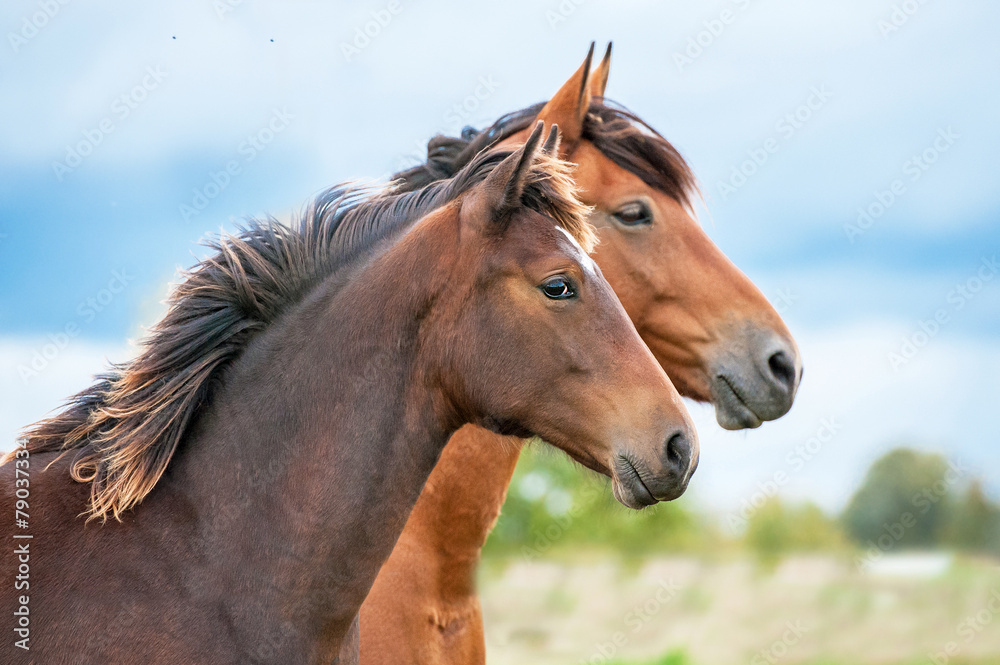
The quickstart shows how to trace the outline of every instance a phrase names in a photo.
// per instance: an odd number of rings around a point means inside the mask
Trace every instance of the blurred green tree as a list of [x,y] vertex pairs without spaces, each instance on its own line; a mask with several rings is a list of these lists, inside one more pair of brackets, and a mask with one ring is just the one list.
[[984,490],[981,480],[977,478],[972,480],[962,497],[955,505],[951,516],[948,532],[950,542],[959,548],[977,552],[1000,554],[1000,507],[990,502]]
[[955,484],[961,480],[962,472],[957,466],[950,464],[939,454],[923,453],[907,448],[896,448],[875,461],[868,471],[860,487],[850,500],[842,516],[843,523],[849,535],[863,545],[875,545],[884,552],[897,547],[933,547],[943,544]]
[[773,497],[761,506],[749,519],[745,538],[746,544],[764,560],[774,560],[786,553],[793,552],[841,549],[845,543],[844,535],[836,521],[827,516],[819,507],[810,502],[794,505],[787,504],[778,497]]

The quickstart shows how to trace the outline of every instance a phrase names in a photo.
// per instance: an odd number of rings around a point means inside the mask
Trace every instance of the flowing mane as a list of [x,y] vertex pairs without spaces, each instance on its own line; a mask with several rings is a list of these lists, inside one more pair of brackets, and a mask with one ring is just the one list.
[[[606,99],[594,99],[590,105],[583,124],[582,138],[591,142],[607,157],[621,167],[637,176],[650,186],[659,189],[691,211],[694,199],[698,197],[697,181],[689,166],[673,145],[642,119],[619,104]],[[408,190],[419,189],[439,179],[451,177],[468,164],[481,151],[530,126],[544,106],[542,102],[503,116],[482,132],[471,127],[464,128],[460,137],[435,136],[427,144],[427,162],[396,174],[393,178],[402,181],[401,188]]]
[[[90,518],[116,518],[142,501],[159,480],[223,369],[238,357],[252,339],[331,274],[398,237],[424,215],[458,198],[484,179],[511,151],[484,151],[473,157],[451,177],[405,191],[396,182],[382,188],[339,186],[320,194],[290,227],[271,219],[252,220],[234,235],[224,234],[205,243],[216,252],[185,272],[168,299],[168,311],[143,340],[136,359],[113,366],[90,387],[70,399],[61,412],[26,429],[26,447],[33,454],[76,451],[69,471],[75,481],[91,483]],[[540,153],[530,169],[521,204],[550,217],[589,251],[596,239],[586,219],[589,209],[577,201],[568,163]]]

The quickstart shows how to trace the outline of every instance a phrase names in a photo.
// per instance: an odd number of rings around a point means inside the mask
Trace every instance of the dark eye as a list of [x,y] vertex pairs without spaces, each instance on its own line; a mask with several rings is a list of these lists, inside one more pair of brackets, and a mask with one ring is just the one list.
[[555,276],[548,279],[539,286],[546,297],[556,300],[570,299],[576,297],[577,293],[573,283],[567,278],[563,276]]
[[647,225],[652,223],[652,214],[647,205],[639,201],[629,203],[624,206],[614,213],[615,219],[625,226],[634,226]]

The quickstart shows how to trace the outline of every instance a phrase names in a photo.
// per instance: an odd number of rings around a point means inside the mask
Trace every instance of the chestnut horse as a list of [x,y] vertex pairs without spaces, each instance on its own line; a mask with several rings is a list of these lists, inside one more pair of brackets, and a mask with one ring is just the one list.
[[[15,592],[16,556],[0,557],[6,630],[3,662],[175,665],[330,664],[449,436],[467,422],[504,434],[537,435],[612,478],[616,494],[629,506],[654,503],[682,492],[698,458],[695,433],[674,387],[641,340],[607,282],[584,251],[594,241],[565,164],[554,157],[554,140],[540,150],[541,122],[522,149],[484,152],[449,180],[409,193],[330,193],[319,198],[294,230],[264,221],[216,242],[216,253],[189,272],[135,360],[116,367],[59,414],[36,425],[0,469],[0,506],[9,519],[15,513],[15,486],[30,490],[27,540],[6,540],[29,548],[30,588]],[[25,630],[27,652],[12,645],[13,628]],[[11,613],[23,605],[24,620]]]
[[[601,64],[590,74],[591,55],[549,102],[508,115],[482,133],[466,130],[461,139],[435,138],[429,143],[427,164],[401,173],[405,187],[416,188],[450,174],[488,145],[521,141],[536,118],[560,124],[563,157],[577,164],[574,174],[582,200],[594,207],[589,219],[598,229],[600,240],[594,256],[643,338],[682,394],[715,405],[718,422],[727,429],[754,427],[783,415],[791,406],[801,374],[799,352],[783,321],[755,286],[720,252],[689,214],[695,179],[681,157],[663,137],[633,114],[602,100],[610,66],[610,44]],[[361,664],[479,665],[486,660],[481,611],[475,588],[475,575],[481,549],[498,516],[521,449],[521,441],[469,426],[454,434],[423,491],[394,550],[363,605],[360,618]]]

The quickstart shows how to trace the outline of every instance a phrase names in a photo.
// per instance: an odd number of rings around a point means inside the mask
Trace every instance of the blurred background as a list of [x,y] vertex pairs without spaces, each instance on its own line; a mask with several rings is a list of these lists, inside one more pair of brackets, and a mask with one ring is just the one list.
[[706,197],[700,219],[713,239],[770,297],[800,344],[806,369],[797,403],[787,416],[751,432],[724,432],[708,407],[691,404],[703,443],[701,465],[686,497],[634,515],[615,504],[605,482],[537,445],[524,455],[499,523],[486,548],[482,581],[490,663],[763,664],[1000,663],[1000,450],[996,415],[1000,396],[1000,190],[997,186],[1000,6],[981,0],[817,0],[729,0],[698,3],[578,0],[458,3],[381,0],[341,3],[210,0],[161,4],[11,0],[4,4],[0,78],[0,349],[0,448],[10,449],[18,432],[87,384],[106,362],[126,360],[144,327],[158,319],[169,280],[203,253],[196,241],[255,214],[287,218],[320,190],[343,179],[377,179],[423,160],[428,137],[491,124],[499,115],[548,98],[582,61],[591,40],[616,45],[607,96],[635,111],[674,143],[694,168]]

